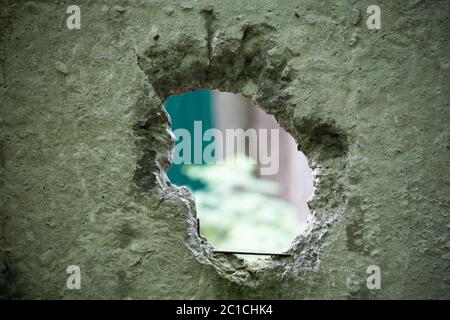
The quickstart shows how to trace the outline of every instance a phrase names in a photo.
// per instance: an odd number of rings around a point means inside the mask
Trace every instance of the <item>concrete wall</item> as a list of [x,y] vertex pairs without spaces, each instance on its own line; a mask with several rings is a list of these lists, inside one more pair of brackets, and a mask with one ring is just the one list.
[[[450,4],[446,1],[271,1],[76,1],[0,1],[0,118],[1,218],[0,241],[0,295],[5,298],[341,298],[450,298],[449,139]],[[277,118],[280,124],[293,135],[318,172],[315,197],[310,206],[315,216],[308,232],[294,240],[291,257],[270,260],[249,268],[240,259],[211,254],[211,247],[196,234],[194,202],[188,191],[171,186],[164,173],[170,163],[171,138],[168,121],[161,104],[171,94],[201,87],[244,94]],[[382,26],[377,32],[366,27],[366,9],[371,3],[381,6]],[[72,3],[81,7],[81,30],[66,29],[66,7]],[[376,264],[381,268],[382,289],[370,291],[366,286],[367,266]],[[66,267],[75,264],[81,267],[81,290],[68,290]]]

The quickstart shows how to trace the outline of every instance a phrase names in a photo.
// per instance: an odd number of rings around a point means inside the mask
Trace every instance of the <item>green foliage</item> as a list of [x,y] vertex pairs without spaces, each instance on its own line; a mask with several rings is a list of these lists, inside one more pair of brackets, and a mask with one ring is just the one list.
[[300,224],[297,219],[295,208],[286,202],[277,198],[280,189],[278,183],[258,178],[255,174],[256,166],[247,157],[238,157],[232,161],[227,160],[225,163],[199,166],[193,165],[185,165],[182,172],[193,179],[202,181],[207,187],[194,192],[198,215],[201,221],[201,232],[216,248],[226,250],[284,251],[288,248],[292,240],[302,231],[305,226]]

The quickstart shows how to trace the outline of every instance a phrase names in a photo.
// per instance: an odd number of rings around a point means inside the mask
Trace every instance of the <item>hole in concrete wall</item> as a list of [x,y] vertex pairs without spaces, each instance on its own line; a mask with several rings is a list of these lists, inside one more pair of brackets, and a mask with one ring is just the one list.
[[[198,218],[201,222],[201,232],[217,249],[233,251],[272,252],[282,252],[287,250],[295,237],[305,230],[310,211],[307,202],[313,192],[313,174],[303,153],[299,152],[295,140],[283,129],[279,127],[274,117],[267,114],[248,99],[240,95],[208,90],[195,90],[181,95],[171,96],[164,105],[171,118],[173,132],[176,138],[172,156],[172,165],[167,174],[173,184],[190,188],[195,198]],[[242,256],[246,258],[259,256]]]
[[[136,145],[140,154],[136,167],[134,179],[142,194],[150,196],[149,205],[157,201],[156,207],[177,204],[184,209],[175,213],[180,220],[173,227],[186,226],[186,244],[199,263],[214,267],[218,274],[232,282],[244,285],[255,285],[250,279],[258,279],[269,267],[283,272],[282,278],[286,273],[297,273],[318,268],[321,262],[320,254],[323,245],[328,245],[325,239],[329,237],[346,210],[346,202],[344,188],[348,179],[347,155],[352,137],[348,135],[347,129],[330,114],[326,114],[309,98],[323,91],[317,90],[309,93],[306,100],[298,86],[304,77],[295,67],[296,53],[277,43],[278,36],[275,27],[264,23],[241,26],[242,36],[240,41],[233,35],[232,39],[219,31],[215,12],[204,12],[206,31],[206,44],[185,34],[172,38],[165,44],[159,41],[141,50],[136,51],[138,66],[148,78],[151,87],[149,93],[145,88],[143,97],[150,93],[152,109],[145,110],[148,106],[144,99],[138,103],[144,114],[135,128],[137,136]],[[193,199],[184,188],[176,188],[165,179],[171,164],[169,155],[174,146],[167,135],[168,124],[166,115],[160,108],[160,101],[166,101],[170,96],[200,88],[215,88],[229,92],[242,92],[275,117],[280,124],[294,136],[314,169],[314,197],[308,203],[313,212],[306,232],[295,238],[290,248],[291,258],[279,260],[275,258],[256,265],[258,269],[250,269],[238,259],[231,255],[214,254],[213,249],[205,239],[197,236],[195,217],[197,213],[193,206]],[[170,208],[170,214],[175,212]]]

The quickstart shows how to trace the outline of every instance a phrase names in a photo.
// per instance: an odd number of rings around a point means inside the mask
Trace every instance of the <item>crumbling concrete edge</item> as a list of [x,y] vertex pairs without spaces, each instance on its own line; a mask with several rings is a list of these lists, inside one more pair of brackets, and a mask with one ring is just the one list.
[[[231,41],[213,43],[213,36],[217,39],[221,34],[214,29],[214,11],[204,11],[206,35],[204,43],[197,43],[192,39],[185,40],[192,46],[184,48],[169,48],[154,44],[140,51],[135,49],[138,67],[148,80],[149,92],[145,93],[151,97],[151,112],[144,116],[135,127],[140,140],[141,159],[135,175],[136,184],[143,193],[156,192],[156,197],[179,197],[186,205],[186,244],[199,263],[213,267],[219,275],[236,284],[256,288],[266,272],[280,279],[288,279],[320,270],[320,252],[328,245],[326,237],[343,217],[345,200],[342,188],[345,171],[348,140],[344,130],[340,128],[330,119],[316,119],[308,115],[293,117],[297,106],[291,99],[291,83],[295,82],[296,72],[289,62],[296,57],[289,49],[280,44],[271,36],[276,27],[266,24],[244,25],[239,45],[233,46]],[[309,157],[311,167],[316,170],[315,197],[310,204],[313,214],[308,230],[296,238],[288,252],[293,253],[291,258],[268,258],[257,264],[249,264],[237,257],[214,254],[212,245],[204,238],[197,234],[195,202],[191,193],[186,188],[179,188],[171,184],[165,173],[171,165],[170,152],[175,142],[170,130],[170,120],[161,103],[171,95],[201,88],[217,89],[227,92],[241,93],[252,100],[268,113],[274,115],[280,125],[301,142],[300,148]],[[343,195],[326,200],[327,195],[322,195],[324,184]],[[155,131],[166,138],[155,141]],[[154,144],[149,150],[148,143]]]

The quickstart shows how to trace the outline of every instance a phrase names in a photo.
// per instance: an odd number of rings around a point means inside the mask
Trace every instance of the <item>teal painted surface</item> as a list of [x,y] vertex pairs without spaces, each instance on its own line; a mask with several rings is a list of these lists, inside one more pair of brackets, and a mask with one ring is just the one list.
[[[187,129],[191,133],[191,137],[193,137],[194,131],[194,121],[202,121],[202,133],[210,128],[214,127],[214,123],[212,105],[212,97],[213,93],[209,90],[204,89],[193,91],[180,95],[172,96],[165,102],[165,107],[171,118],[172,122],[172,130],[174,131],[179,128]],[[171,182],[179,186],[186,186],[194,190],[200,189],[204,187],[204,184],[198,180],[194,180],[188,177],[183,171],[184,164],[173,164],[168,172],[168,176]],[[205,146],[212,142],[202,142],[202,151]],[[191,149],[191,155],[194,155],[194,145],[192,142]],[[205,163],[202,158],[203,165]]]

